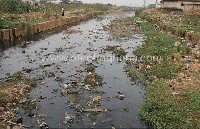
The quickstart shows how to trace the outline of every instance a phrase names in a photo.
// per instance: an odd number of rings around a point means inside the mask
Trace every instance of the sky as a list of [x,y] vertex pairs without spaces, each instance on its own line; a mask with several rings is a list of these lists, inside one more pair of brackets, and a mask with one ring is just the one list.
[[[111,4],[119,6],[124,5],[128,6],[141,7],[144,5],[144,0],[81,0],[82,2],[87,3],[105,3],[103,4],[111,3]],[[145,0],[146,2],[146,6],[148,6],[150,4],[154,4],[156,1],[157,0]],[[159,3],[161,1],[159,0],[158,0]]]

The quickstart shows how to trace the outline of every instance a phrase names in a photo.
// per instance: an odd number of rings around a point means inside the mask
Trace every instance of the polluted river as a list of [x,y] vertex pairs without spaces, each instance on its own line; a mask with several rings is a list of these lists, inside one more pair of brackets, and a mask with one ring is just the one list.
[[[19,44],[9,48],[5,48],[6,45],[1,44],[0,69],[0,77],[1,81],[10,74],[24,71],[23,76],[30,78],[34,78],[37,82],[37,87],[33,88],[24,103],[25,104],[18,105],[19,110],[17,116],[22,119],[22,124],[28,127],[33,128],[48,126],[50,128],[134,128],[148,128],[148,125],[144,121],[140,119],[139,111],[141,103],[144,99],[145,90],[145,86],[138,82],[134,84],[132,79],[128,76],[126,71],[127,67],[126,60],[131,58],[134,56],[132,52],[139,47],[140,47],[144,39],[143,35],[132,33],[133,38],[118,38],[109,31],[104,29],[104,26],[117,19],[134,16],[134,12],[128,14],[124,14],[100,16],[91,20],[82,22],[71,27],[65,26],[58,32],[50,31],[45,34],[41,34],[37,40],[25,41],[21,40]],[[114,46],[119,49],[122,48],[128,53],[123,57],[116,57],[112,51],[107,50],[108,46]],[[31,105],[32,103],[36,107],[27,111],[24,105]]]

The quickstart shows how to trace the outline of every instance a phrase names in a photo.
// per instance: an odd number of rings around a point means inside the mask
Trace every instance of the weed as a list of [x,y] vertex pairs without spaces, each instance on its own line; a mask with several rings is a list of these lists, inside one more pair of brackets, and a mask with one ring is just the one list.
[[95,67],[91,64],[89,65],[88,66],[85,70],[88,72],[94,72],[95,71]]
[[7,96],[9,94],[5,93],[0,93],[0,100],[1,100]]
[[[152,84],[148,85],[145,100],[141,107],[140,113],[142,118],[148,122],[155,128],[199,128],[200,116],[199,110],[200,98],[200,90],[194,90],[191,85],[186,85],[184,82],[176,84],[176,87],[168,84],[170,82],[177,78],[177,74],[182,71],[184,64],[180,62],[169,59],[174,54],[191,54],[191,48],[187,46],[184,42],[180,41],[177,37],[169,35],[162,31],[162,33],[155,29],[151,23],[147,22],[141,22],[138,24],[136,24],[137,28],[143,32],[147,37],[142,47],[135,51],[133,53],[140,57],[144,57],[143,67],[139,70],[149,77],[155,78]],[[197,26],[189,21],[188,26],[174,28],[177,29],[183,34],[189,31],[193,31],[195,32],[199,31],[199,27],[195,27]],[[148,60],[147,56],[162,56],[161,60],[156,62]],[[146,13],[141,13],[141,12],[137,14],[146,20],[151,21],[150,16]],[[176,46],[175,43],[180,42],[180,45]],[[193,22],[198,22],[197,17]],[[186,18],[182,21],[186,22]],[[197,80],[190,80],[195,82]],[[176,88],[181,87],[180,89]]]
[[147,74],[150,76],[152,76],[152,75],[157,77],[161,79],[161,78],[168,79],[172,79],[176,76],[174,75],[179,72],[179,70],[180,72],[183,66],[182,64],[175,64],[170,61],[171,60],[166,59],[161,65],[155,65],[150,69],[147,71]]
[[[147,120],[148,122],[156,128],[199,128],[198,123],[200,116],[198,108],[200,103],[200,96],[199,91],[183,92],[179,95],[174,96],[171,91],[167,83],[166,83],[164,79],[163,81],[152,82],[154,83],[150,84],[152,85],[147,87],[147,92],[145,101],[142,105],[140,113],[143,119]],[[192,120],[191,117],[195,117]],[[186,99],[188,100],[183,100]]]
[[117,49],[118,46],[116,45],[112,45],[114,46],[108,46],[104,49],[107,51],[115,51],[113,50]]
[[37,87],[37,81],[36,80],[32,80],[30,84],[31,87]]
[[116,49],[112,52],[116,55],[114,56],[119,56],[117,57],[121,56],[125,56],[126,54],[125,50],[123,49]]
[[86,83],[92,86],[94,86],[101,85],[99,86],[103,85],[103,84],[102,80],[103,81],[102,77],[96,74],[91,74],[87,76],[85,80]]
[[136,79],[137,77],[137,73],[135,69],[134,68],[130,69],[130,72],[129,73],[132,78]]
[[33,8],[35,7],[33,6],[29,3],[25,2],[20,1],[22,0],[1,0],[0,2],[1,10],[2,10],[13,13],[21,13],[28,12]]

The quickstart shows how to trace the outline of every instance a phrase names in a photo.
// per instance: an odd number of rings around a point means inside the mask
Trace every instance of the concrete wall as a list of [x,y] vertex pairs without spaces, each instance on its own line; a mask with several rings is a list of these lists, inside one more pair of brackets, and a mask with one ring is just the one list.
[[3,41],[7,39],[11,39],[22,36],[26,36],[31,35],[45,31],[53,29],[57,27],[59,27],[65,25],[71,24],[77,22],[79,22],[83,20],[87,20],[94,17],[98,15],[99,14],[92,14],[90,15],[86,15],[75,17],[65,18],[54,21],[50,21],[36,24],[36,25],[29,26],[22,28],[5,29],[1,29],[0,32],[0,41]]

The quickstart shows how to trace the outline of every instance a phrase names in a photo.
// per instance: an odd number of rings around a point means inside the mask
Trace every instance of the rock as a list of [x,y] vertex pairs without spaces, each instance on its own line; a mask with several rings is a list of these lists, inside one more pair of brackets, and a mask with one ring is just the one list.
[[95,108],[91,109],[85,109],[84,112],[103,112],[104,110],[100,108]]

